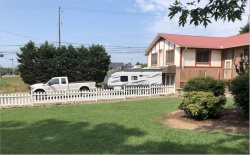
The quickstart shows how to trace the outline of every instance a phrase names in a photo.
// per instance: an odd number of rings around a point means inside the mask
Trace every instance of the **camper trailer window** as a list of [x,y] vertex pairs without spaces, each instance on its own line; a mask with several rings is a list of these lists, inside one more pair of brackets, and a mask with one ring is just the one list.
[[120,79],[121,82],[127,82],[128,80],[128,76],[121,76]]
[[131,80],[137,80],[139,78],[137,76],[133,76],[132,75]]

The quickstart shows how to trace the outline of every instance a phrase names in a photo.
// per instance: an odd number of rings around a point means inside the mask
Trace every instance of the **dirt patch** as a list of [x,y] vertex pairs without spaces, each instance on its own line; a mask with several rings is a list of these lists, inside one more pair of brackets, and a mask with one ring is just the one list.
[[196,120],[190,119],[183,111],[179,110],[172,113],[166,116],[162,119],[162,122],[168,126],[168,127],[173,128],[185,129],[203,131],[210,131],[237,132],[248,132],[249,130],[249,121],[245,119],[244,120],[243,113],[240,109],[224,109],[221,113],[219,118],[217,119],[210,119],[198,121]]

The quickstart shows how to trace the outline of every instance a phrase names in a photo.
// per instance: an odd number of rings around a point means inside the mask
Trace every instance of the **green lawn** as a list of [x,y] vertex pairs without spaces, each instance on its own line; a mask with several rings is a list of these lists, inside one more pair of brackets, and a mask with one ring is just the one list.
[[168,128],[159,122],[160,118],[166,114],[176,110],[180,99],[172,98],[159,98],[157,99],[149,99],[125,101],[121,101],[116,103],[106,104],[78,105],[26,108],[20,108],[4,109],[0,110],[1,114],[1,149],[0,153],[23,153],[21,154],[36,153],[50,154],[57,153],[145,153],[225,153],[249,153],[249,134],[238,134],[222,133],[202,132]]

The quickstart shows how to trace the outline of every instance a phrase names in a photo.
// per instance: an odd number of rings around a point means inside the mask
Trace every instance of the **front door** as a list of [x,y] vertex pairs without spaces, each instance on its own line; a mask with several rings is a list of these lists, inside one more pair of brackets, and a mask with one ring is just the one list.
[[231,79],[231,74],[232,64],[232,60],[225,60],[224,69],[225,67],[224,72],[224,79]]
[[173,74],[165,74],[165,84],[168,86],[173,86],[175,83],[175,75]]
[[225,59],[224,64],[224,79],[231,79],[232,65],[233,54],[233,50],[227,50],[223,53],[224,61]]

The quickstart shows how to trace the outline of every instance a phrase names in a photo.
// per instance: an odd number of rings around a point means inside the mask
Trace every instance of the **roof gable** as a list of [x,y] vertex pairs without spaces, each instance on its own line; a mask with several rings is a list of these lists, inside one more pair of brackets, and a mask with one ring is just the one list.
[[222,49],[235,47],[249,45],[250,43],[250,33],[247,33],[233,36],[227,37],[219,37],[199,36],[187,35],[169,34],[159,33],[157,36],[150,45],[146,51],[146,55],[148,53],[153,46],[161,37],[165,39],[174,43],[175,44],[181,46],[179,47],[198,48],[203,48],[218,49]]

